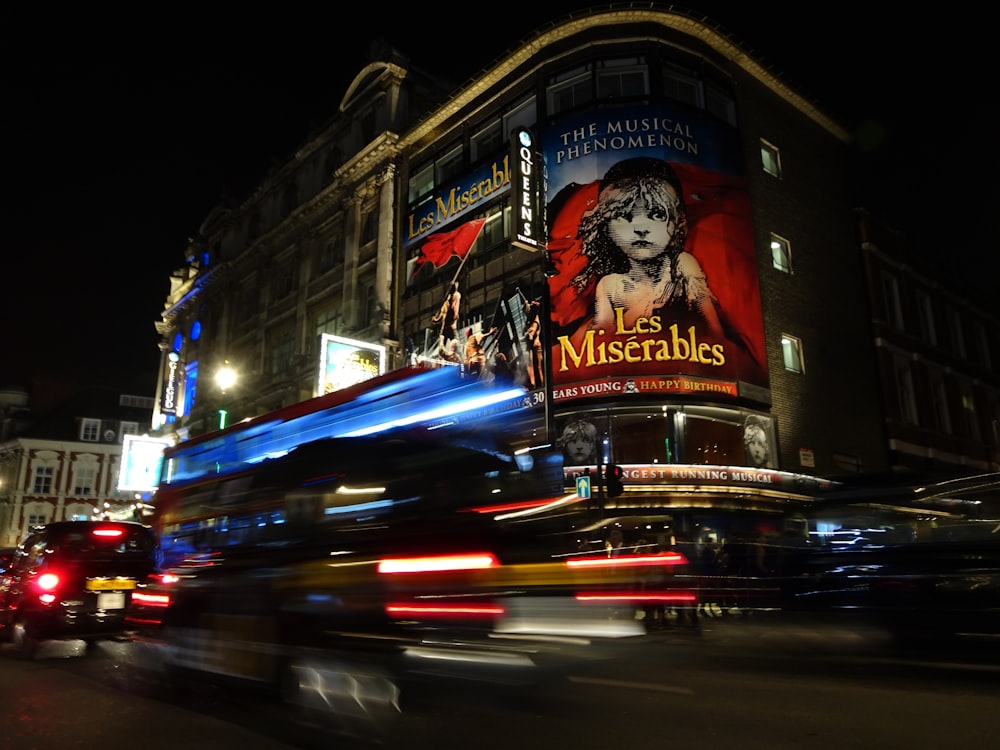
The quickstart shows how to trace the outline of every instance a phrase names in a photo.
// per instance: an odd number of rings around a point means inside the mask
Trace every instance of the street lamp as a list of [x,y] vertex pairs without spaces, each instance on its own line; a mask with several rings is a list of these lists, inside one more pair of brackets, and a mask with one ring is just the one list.
[[[215,373],[215,380],[221,391],[224,397],[227,390],[233,386],[237,379],[237,373],[230,365],[228,360],[225,360],[223,366]],[[218,408],[219,422],[219,429],[225,429],[228,411],[223,408]]]

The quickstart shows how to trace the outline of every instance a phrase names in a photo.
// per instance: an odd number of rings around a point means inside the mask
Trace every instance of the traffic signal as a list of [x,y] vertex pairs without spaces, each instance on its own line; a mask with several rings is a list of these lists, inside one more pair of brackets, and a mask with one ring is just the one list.
[[624,488],[622,480],[624,476],[624,471],[619,465],[611,465],[607,467],[606,476],[607,493],[609,497],[613,498],[622,494]]

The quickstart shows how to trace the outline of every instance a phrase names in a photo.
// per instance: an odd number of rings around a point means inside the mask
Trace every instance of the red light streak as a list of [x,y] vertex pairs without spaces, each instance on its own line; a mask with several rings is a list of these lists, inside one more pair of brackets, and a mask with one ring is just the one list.
[[583,602],[605,602],[646,603],[655,602],[678,603],[693,603],[697,601],[697,596],[693,592],[683,591],[637,592],[626,591],[622,592],[607,591],[609,592],[598,592],[576,593],[575,600]]
[[688,562],[684,556],[675,552],[670,552],[653,555],[627,555],[611,558],[597,557],[573,558],[566,560],[566,565],[570,567],[624,567],[635,566],[640,567],[660,565],[680,565]]
[[382,574],[389,574],[456,571],[484,569],[499,565],[498,560],[491,552],[456,555],[385,559],[378,563],[378,572]]
[[483,604],[479,605],[466,603],[451,605],[444,604],[394,603],[390,603],[385,606],[386,613],[395,617],[496,617],[505,614],[502,606],[491,604]]

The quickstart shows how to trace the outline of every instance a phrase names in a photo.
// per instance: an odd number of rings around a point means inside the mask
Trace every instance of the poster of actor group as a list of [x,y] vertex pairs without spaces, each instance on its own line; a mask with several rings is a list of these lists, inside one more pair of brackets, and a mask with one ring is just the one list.
[[595,110],[575,115],[546,129],[542,135],[547,181],[548,254],[555,274],[549,281],[551,316],[548,341],[555,402],[612,391],[623,393],[702,393],[720,400],[736,396],[739,381],[767,388],[763,324],[750,210],[743,158],[736,132],[702,113],[680,107],[647,107]]

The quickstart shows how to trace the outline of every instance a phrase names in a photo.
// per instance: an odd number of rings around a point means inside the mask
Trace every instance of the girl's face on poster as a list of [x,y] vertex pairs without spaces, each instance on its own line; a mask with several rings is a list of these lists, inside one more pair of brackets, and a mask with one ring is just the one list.
[[763,466],[767,459],[767,449],[766,440],[761,437],[757,437],[747,445],[752,464],[758,467]]
[[564,445],[565,455],[572,465],[577,465],[587,463],[592,459],[593,453],[593,441],[583,437],[575,437],[566,441]]
[[[677,229],[675,215],[676,209],[669,211],[661,206],[650,204],[645,196],[645,192],[641,191],[629,210],[611,219],[608,223],[608,236],[631,260],[644,260],[657,257],[666,249]],[[676,192],[667,184],[664,190],[677,202]]]

